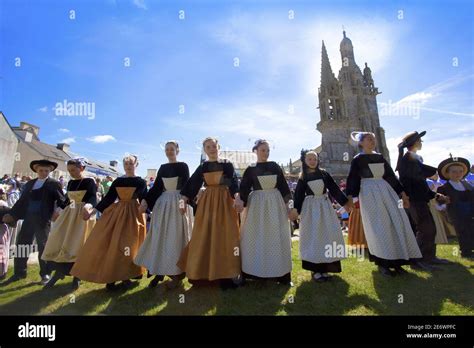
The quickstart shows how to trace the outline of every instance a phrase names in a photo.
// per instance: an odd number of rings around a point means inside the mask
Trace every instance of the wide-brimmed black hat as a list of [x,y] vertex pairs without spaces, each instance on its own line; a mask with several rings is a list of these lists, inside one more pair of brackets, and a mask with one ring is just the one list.
[[426,131],[423,131],[419,133],[417,131],[413,131],[408,133],[402,138],[402,142],[399,145],[399,147],[407,147],[411,146],[416,143],[415,142],[426,134]]
[[30,169],[36,173],[36,169],[34,169],[38,166],[48,166],[52,167],[52,170],[50,171],[54,171],[57,168],[58,164],[59,163],[54,162],[44,159],[40,160],[35,160],[30,163]]
[[454,165],[458,165],[462,167],[463,169],[463,178],[467,176],[470,170],[470,163],[467,159],[460,157],[453,157],[450,153],[450,158],[444,160],[439,164],[438,169],[438,174],[441,179],[445,180],[449,180],[449,178],[447,174],[448,171],[450,166]]

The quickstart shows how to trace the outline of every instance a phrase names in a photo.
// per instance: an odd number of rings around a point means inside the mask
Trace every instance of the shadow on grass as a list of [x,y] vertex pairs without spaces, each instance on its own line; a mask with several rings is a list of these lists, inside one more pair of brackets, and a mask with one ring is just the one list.
[[[459,263],[453,263],[446,265],[442,265],[439,270],[435,270],[431,274],[425,273],[426,278],[418,277],[412,270],[407,274],[388,279],[377,272],[373,273],[374,288],[384,310],[379,314],[390,315],[440,315],[444,302],[449,301],[470,309],[474,308],[474,276],[469,272],[468,268]],[[409,266],[405,268],[409,271]]]
[[[8,303],[0,306],[0,314],[5,315],[25,315],[38,314],[41,310],[57,300],[57,299],[73,292],[70,286],[70,284],[63,284],[59,285],[44,291],[42,286],[36,290],[23,295]],[[37,283],[31,283],[18,288],[23,288],[38,285]]]
[[294,303],[286,306],[288,314],[293,315],[343,315],[357,308],[365,307],[367,312],[371,314],[380,314],[382,309],[378,301],[366,295],[360,294],[349,295],[349,283],[335,274],[331,280],[323,283],[317,283],[312,280],[303,281],[296,290]]

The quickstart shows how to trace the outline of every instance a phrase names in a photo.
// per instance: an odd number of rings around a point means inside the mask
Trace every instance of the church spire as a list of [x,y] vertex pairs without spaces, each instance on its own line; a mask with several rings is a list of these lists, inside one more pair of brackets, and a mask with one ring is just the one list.
[[321,67],[321,86],[325,85],[326,86],[334,82],[335,78],[335,76],[332,71],[327,52],[324,42],[323,40],[322,42],[322,46]]

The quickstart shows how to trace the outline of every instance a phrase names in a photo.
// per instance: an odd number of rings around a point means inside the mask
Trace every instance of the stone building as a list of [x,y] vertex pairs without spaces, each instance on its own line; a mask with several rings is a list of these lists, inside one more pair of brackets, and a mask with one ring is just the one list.
[[356,62],[352,43],[343,30],[343,38],[340,44],[340,50],[342,65],[337,79],[332,71],[325,45],[322,42],[321,83],[318,92],[319,102],[320,120],[317,124],[317,129],[322,135],[322,149],[320,153],[321,166],[329,171],[334,177],[339,179],[347,176],[352,158],[358,151],[357,147],[350,143],[350,135],[352,131],[370,131],[376,135],[377,143],[377,150],[389,161],[389,152],[386,146],[384,129],[380,125],[376,97],[380,93],[374,83],[370,68],[366,64],[362,73]]
[[[0,149],[6,148],[1,157],[0,166],[3,170],[0,173],[11,175],[17,173],[21,176],[30,176],[35,178],[36,174],[30,169],[29,165],[32,160],[43,159],[47,159],[58,163],[58,168],[50,175],[57,180],[61,175],[68,181],[69,175],[66,164],[69,159],[76,157],[81,157],[80,154],[75,153],[70,150],[70,145],[65,143],[59,143],[55,145],[44,143],[39,139],[40,127],[26,122],[20,122],[20,125],[11,127],[3,114],[0,111]],[[114,178],[122,174],[117,161],[114,160],[107,163],[88,158],[84,175],[88,177],[103,177],[108,175]],[[7,137],[8,142],[1,139]]]
[[13,171],[14,164],[15,160],[19,160],[17,149],[19,141],[16,135],[6,118],[2,112],[0,112],[0,175],[2,176],[5,174],[11,175]]

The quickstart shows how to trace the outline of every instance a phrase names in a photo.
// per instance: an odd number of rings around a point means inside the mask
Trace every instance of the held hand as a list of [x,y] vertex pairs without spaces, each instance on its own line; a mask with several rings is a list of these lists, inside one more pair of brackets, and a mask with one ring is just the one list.
[[52,222],[55,222],[58,218],[60,216],[60,212],[56,210],[53,213],[52,217],[51,218]]
[[348,200],[348,202],[344,205],[344,209],[345,209],[347,213],[351,213],[353,209],[353,204],[352,200]]
[[178,208],[182,216],[183,215],[186,213],[187,198],[185,197],[184,197],[183,198],[179,200]]
[[93,210],[83,209],[82,213],[82,217],[85,221],[89,220],[92,215]]
[[401,197],[403,204],[403,208],[408,209],[410,207],[409,198],[405,193],[406,192],[402,192]]
[[438,193],[436,197],[436,200],[441,203],[443,204],[447,204],[451,203],[451,201],[449,197],[442,194]]
[[142,214],[146,213],[147,209],[148,209],[148,205],[146,201],[144,200],[143,199],[138,209],[139,213]]
[[242,200],[237,196],[234,201],[234,207],[238,213],[241,213],[244,209],[244,204]]
[[11,224],[16,221],[15,220],[10,214],[5,214],[3,217],[2,222],[6,224]]
[[298,212],[296,208],[292,208],[289,212],[288,217],[291,221],[296,221],[298,218]]

